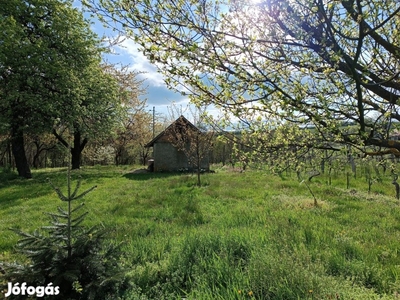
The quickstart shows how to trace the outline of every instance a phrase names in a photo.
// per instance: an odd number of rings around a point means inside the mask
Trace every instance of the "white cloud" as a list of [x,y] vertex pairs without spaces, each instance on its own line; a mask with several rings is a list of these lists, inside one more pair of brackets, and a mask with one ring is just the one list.
[[120,45],[116,46],[116,52],[121,53],[125,57],[129,57],[130,62],[122,62],[129,64],[130,68],[133,70],[146,73],[141,76],[147,79],[146,83],[150,85],[158,87],[165,86],[163,75],[159,73],[158,74],[156,66],[150,63],[150,61],[138,50],[139,46],[135,42],[130,39],[125,39]]
[[[178,93],[168,89],[164,81],[163,75],[157,71],[157,67],[150,62],[138,49],[140,47],[132,40],[127,38],[113,48],[113,52],[118,56],[114,59],[119,59],[123,65],[128,65],[131,70],[142,72],[146,72],[140,77],[147,79],[144,84],[149,86],[147,93],[148,103],[149,107],[155,106],[157,113],[161,113],[166,117],[171,119],[182,114],[190,120],[192,121],[191,111],[196,111],[194,105],[190,103],[189,98],[181,95]],[[213,106],[207,106],[207,112],[215,118],[218,119],[225,113]],[[182,86],[177,86],[177,90],[183,90],[188,91]]]

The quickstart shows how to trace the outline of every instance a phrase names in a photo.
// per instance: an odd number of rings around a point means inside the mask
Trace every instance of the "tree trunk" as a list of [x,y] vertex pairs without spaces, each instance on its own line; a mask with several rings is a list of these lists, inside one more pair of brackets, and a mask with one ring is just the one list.
[[142,149],[141,154],[141,158],[143,166],[146,166],[147,159],[149,155],[149,151],[147,147],[147,149],[143,148]]
[[40,142],[36,141],[34,141],[34,143],[36,147],[36,151],[34,155],[32,163],[35,169],[38,169],[39,165],[39,158],[40,154],[42,151],[41,147]]
[[8,141],[7,146],[7,150],[8,162],[10,169],[14,170],[14,165],[12,159],[11,141]]
[[26,155],[24,145],[24,139],[23,130],[15,126],[16,127],[11,130],[11,145],[12,151],[19,176],[27,179],[32,178],[31,172]]
[[[79,169],[81,164],[81,154],[88,141],[89,140],[85,137],[81,143],[81,134],[79,130],[75,128],[73,144],[75,146],[70,150],[71,152],[71,169]],[[57,130],[53,129],[53,133],[58,140],[66,147],[68,148],[71,146],[55,131]]]
[[71,156],[72,164],[71,168],[72,170],[77,169],[79,169],[81,164],[81,154],[89,139],[85,138],[81,143],[81,134],[79,130],[75,128],[74,136],[74,140],[73,142],[74,146],[71,150]]
[[116,153],[114,157],[116,167],[117,166],[119,165],[119,158],[120,156],[117,150]]
[[72,148],[71,149],[71,169],[73,170],[78,169],[80,168],[81,160],[81,151],[80,153],[79,148],[74,148],[76,147]]
[[43,151],[47,151],[46,152],[55,148],[55,146],[44,147],[45,144],[43,143],[41,144],[39,140],[35,140],[34,143],[36,147],[36,151],[33,158],[32,163],[35,169],[38,169],[42,163],[43,159],[41,160],[40,161],[40,156]]

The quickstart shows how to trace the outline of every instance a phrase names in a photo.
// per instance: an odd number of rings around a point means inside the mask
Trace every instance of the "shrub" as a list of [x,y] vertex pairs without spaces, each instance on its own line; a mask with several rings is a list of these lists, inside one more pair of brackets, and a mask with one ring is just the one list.
[[[68,192],[65,196],[59,188],[53,186],[59,198],[67,204],[67,208],[58,207],[57,213],[49,213],[51,220],[51,224],[31,233],[27,233],[16,229],[11,229],[21,237],[16,246],[16,250],[25,257],[24,262],[0,263],[0,269],[3,269],[3,286],[6,282],[21,283],[25,282],[30,286],[45,286],[51,284],[59,290],[58,298],[67,299],[115,299],[119,289],[124,285],[124,273],[119,262],[122,253],[119,245],[114,245],[106,241],[107,232],[106,228],[100,226],[88,228],[81,225],[88,212],[80,212],[84,205],[83,202],[72,209],[72,201],[80,199],[95,188],[95,186],[78,195],[81,181],[79,180],[74,190],[71,192],[71,179],[70,172],[68,169],[67,184]],[[27,295],[17,295],[13,299],[26,299]]]

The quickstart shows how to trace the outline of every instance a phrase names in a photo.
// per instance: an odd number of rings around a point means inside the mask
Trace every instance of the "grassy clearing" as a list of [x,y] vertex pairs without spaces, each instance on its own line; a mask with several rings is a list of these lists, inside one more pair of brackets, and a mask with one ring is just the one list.
[[[389,181],[374,184],[370,194],[364,179],[352,180],[350,189],[346,189],[346,179],[334,177],[329,187],[323,177],[316,178],[310,185],[318,200],[319,208],[313,206],[313,198],[304,184],[300,184],[295,178],[271,176],[265,172],[254,171],[239,173],[218,169],[216,174],[203,175],[201,188],[195,187],[196,176],[173,174],[133,174],[130,167],[88,167],[79,172],[83,179],[83,189],[97,184],[97,189],[83,198],[89,212],[87,225],[102,223],[111,229],[113,241],[124,241],[125,262],[131,270],[128,275],[133,287],[125,292],[125,299],[297,299],[389,299],[400,298],[400,204],[393,198],[394,190]],[[21,180],[10,174],[1,174],[0,193],[0,261],[13,259],[12,248],[18,238],[6,228],[15,227],[29,231],[46,224],[48,219],[44,212],[53,212],[60,203],[54,192],[47,183],[46,177],[61,188],[65,186],[66,173],[64,169],[35,171],[33,180]]]

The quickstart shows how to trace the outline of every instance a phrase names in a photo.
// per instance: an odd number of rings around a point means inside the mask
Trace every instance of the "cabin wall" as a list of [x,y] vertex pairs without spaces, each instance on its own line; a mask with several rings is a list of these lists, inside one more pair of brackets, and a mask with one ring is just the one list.
[[189,167],[188,162],[186,157],[182,151],[178,151],[172,144],[165,142],[158,142],[153,145],[154,168],[154,172],[167,171],[177,171],[180,169],[184,169]]
[[[193,166],[189,164],[186,156],[183,151],[179,151],[170,143],[162,140],[154,143],[153,148],[154,168],[154,172],[171,171],[179,171],[184,169],[192,171]],[[201,166],[202,169],[209,170],[209,157],[207,156],[202,159]]]

